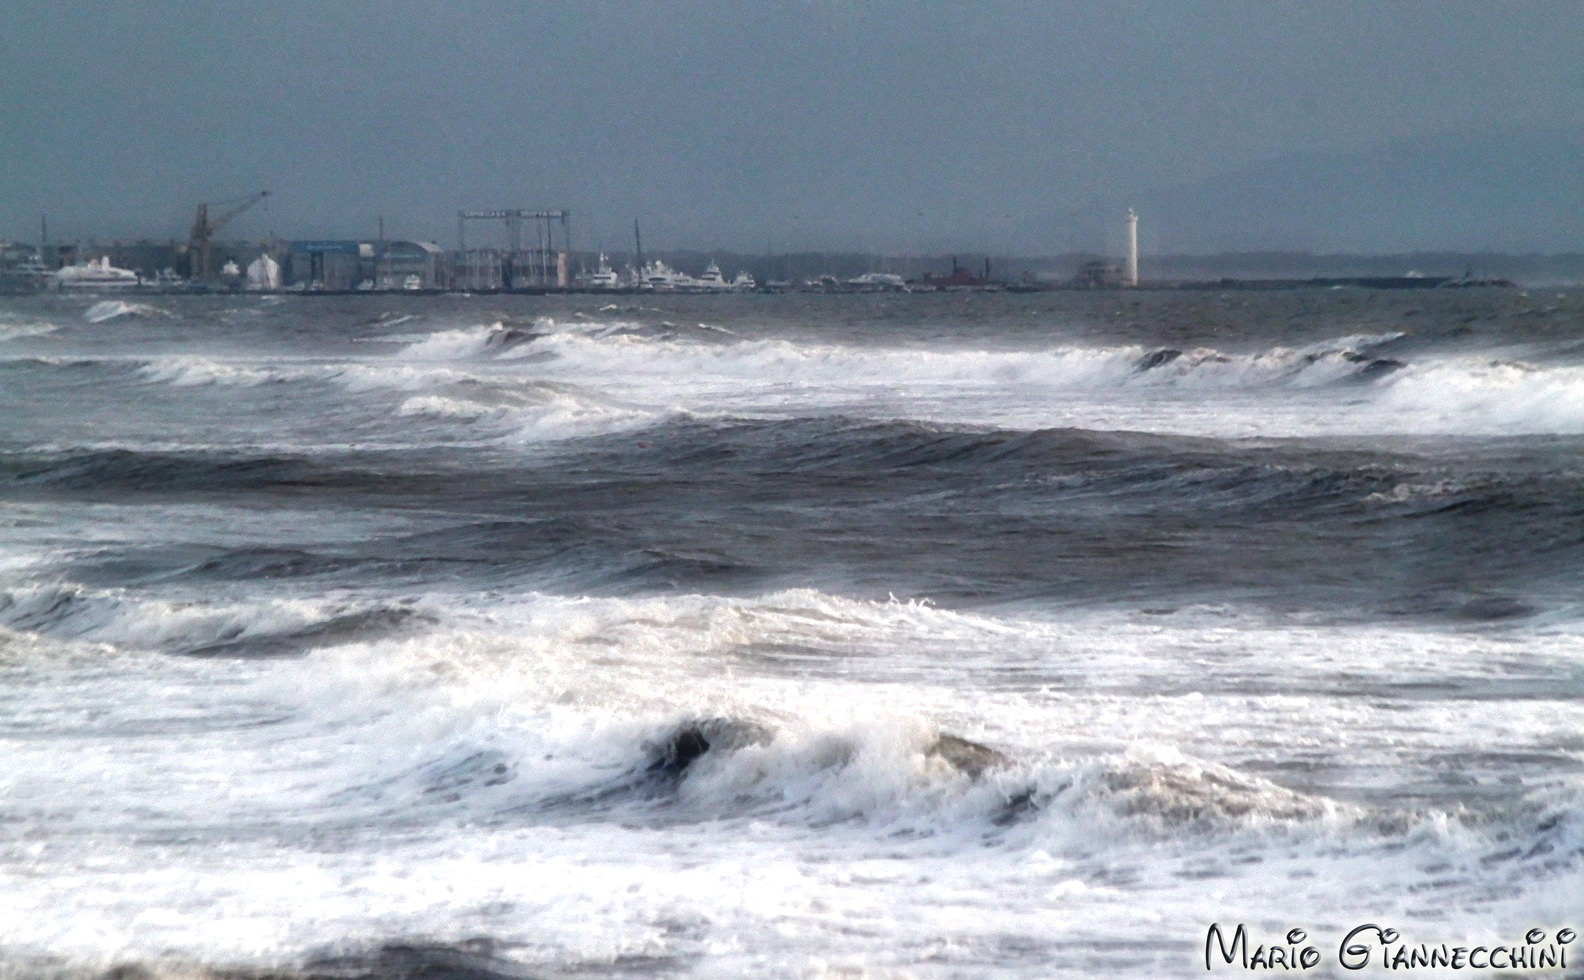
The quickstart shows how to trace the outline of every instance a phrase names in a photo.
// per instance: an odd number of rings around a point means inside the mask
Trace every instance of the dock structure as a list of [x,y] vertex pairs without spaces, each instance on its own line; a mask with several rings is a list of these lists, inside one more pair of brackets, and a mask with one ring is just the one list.
[[[565,209],[544,210],[497,208],[458,211],[458,239],[457,288],[484,290],[535,288],[565,288],[570,285],[568,263],[571,252],[571,212]],[[467,224],[474,221],[504,221],[509,232],[507,249],[468,249],[466,239]],[[525,243],[524,228],[526,222],[531,235]]]

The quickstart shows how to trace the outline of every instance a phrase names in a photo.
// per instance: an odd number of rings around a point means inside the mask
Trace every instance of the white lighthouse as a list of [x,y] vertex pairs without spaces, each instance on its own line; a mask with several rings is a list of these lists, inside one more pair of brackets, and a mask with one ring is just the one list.
[[1137,213],[1130,207],[1126,216],[1127,231],[1127,251],[1124,283],[1128,286],[1136,287],[1139,283],[1138,268]]

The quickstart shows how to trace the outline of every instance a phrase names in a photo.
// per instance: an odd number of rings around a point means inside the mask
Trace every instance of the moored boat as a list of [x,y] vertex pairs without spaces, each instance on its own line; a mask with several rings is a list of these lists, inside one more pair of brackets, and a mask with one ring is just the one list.
[[126,289],[140,286],[140,278],[132,271],[111,266],[108,256],[79,265],[66,266],[54,273],[56,286],[63,291],[93,291]]
[[596,271],[588,274],[586,280],[589,287],[604,289],[614,289],[622,286],[620,275],[610,267],[607,256],[602,252],[599,257],[599,265]]
[[0,294],[21,294],[46,291],[54,283],[54,273],[35,256],[8,268],[0,273]]

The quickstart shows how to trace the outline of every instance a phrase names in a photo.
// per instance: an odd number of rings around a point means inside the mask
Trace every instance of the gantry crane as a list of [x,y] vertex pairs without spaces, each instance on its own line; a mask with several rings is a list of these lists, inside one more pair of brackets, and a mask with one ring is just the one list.
[[209,217],[210,202],[200,203],[197,207],[195,219],[191,232],[190,253],[193,279],[206,282],[212,279],[210,256],[211,241],[214,234],[230,221],[269,195],[266,189],[248,197],[211,203],[217,207],[228,204],[235,204],[219,218],[211,221]]

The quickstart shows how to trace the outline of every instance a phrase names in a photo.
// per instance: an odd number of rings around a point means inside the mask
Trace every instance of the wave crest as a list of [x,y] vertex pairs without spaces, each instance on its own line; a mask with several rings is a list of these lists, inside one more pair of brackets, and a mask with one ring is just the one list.
[[105,300],[93,304],[84,314],[84,319],[90,323],[101,323],[123,317],[145,318],[162,317],[170,317],[174,315],[169,311],[155,306],[119,300]]

